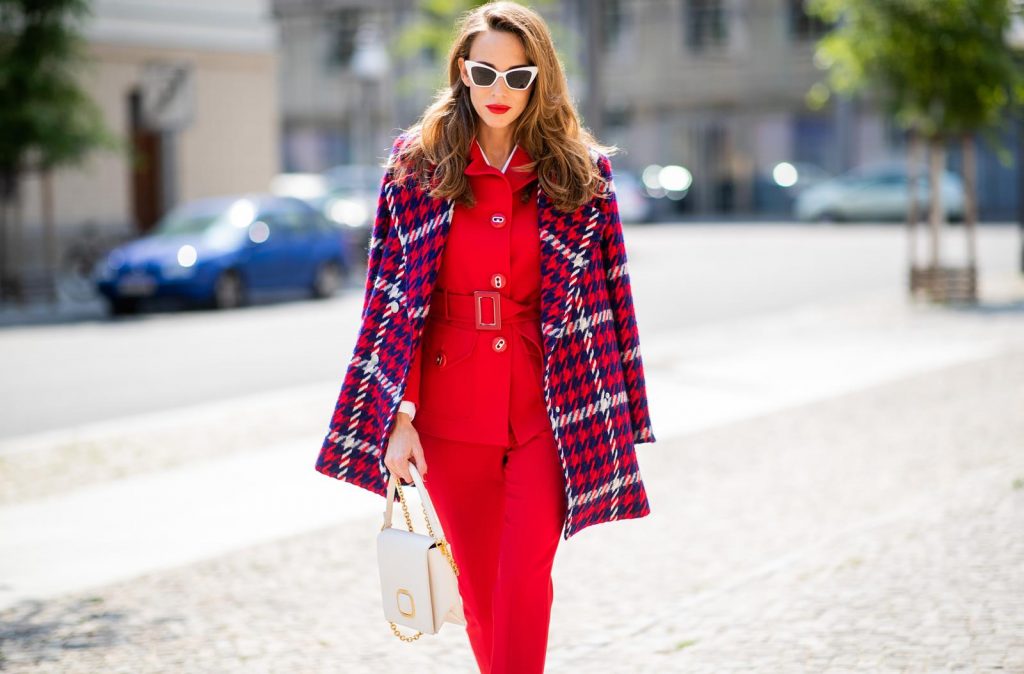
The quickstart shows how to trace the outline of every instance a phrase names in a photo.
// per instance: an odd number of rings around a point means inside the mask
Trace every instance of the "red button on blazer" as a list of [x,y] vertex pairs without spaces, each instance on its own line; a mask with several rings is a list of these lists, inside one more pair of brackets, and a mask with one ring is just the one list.
[[[500,330],[469,330],[444,324],[442,307],[431,304],[420,347],[412,362],[403,399],[416,404],[414,424],[418,431],[453,440],[491,444],[523,443],[539,431],[552,428],[543,399],[543,367],[540,321],[505,322]],[[477,204],[470,208],[457,203],[445,245],[436,287],[467,295],[476,290],[498,291],[499,295],[540,309],[540,246],[534,181],[536,172],[521,173],[512,169],[532,161],[524,149],[517,145],[503,170],[489,165],[477,141],[473,141],[466,171]],[[490,302],[482,302],[483,321],[494,320]],[[525,203],[520,200],[524,188],[531,192]]]

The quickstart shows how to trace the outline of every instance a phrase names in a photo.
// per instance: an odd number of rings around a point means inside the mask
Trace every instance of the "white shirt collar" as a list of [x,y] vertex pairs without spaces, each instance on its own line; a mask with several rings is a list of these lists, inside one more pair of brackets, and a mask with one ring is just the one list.
[[[505,173],[507,168],[508,167],[518,145],[517,143],[513,148],[509,156],[501,169],[502,173]],[[491,166],[490,162],[487,159],[487,157],[477,139],[476,142],[486,163]]]

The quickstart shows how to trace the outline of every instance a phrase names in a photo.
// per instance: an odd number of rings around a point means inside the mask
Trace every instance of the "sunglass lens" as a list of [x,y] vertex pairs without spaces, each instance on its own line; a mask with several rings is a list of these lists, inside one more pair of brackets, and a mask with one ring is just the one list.
[[525,89],[530,84],[532,75],[528,70],[516,70],[506,74],[506,80],[509,86],[514,89]]
[[495,72],[486,68],[478,66],[474,66],[470,68],[470,75],[474,83],[478,86],[489,86],[494,83],[496,76]]

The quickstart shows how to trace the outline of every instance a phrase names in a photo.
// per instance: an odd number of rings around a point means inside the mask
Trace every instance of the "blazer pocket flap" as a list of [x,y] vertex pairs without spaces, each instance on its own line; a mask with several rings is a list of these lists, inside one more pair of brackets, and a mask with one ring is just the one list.
[[463,328],[440,322],[434,322],[430,327],[430,332],[426,340],[428,362],[436,367],[447,368],[468,358],[474,351],[478,338],[477,330],[473,328]]

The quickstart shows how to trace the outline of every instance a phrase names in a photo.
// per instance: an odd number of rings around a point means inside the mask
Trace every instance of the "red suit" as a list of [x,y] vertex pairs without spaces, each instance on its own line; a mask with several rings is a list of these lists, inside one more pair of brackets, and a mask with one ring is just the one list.
[[553,591],[551,571],[566,513],[565,478],[544,401],[543,360],[540,321],[540,252],[535,173],[519,173],[512,169],[532,160],[518,145],[504,167],[490,166],[474,139],[466,172],[477,201],[473,208],[456,205],[421,343],[410,369],[403,399],[415,403],[414,427],[418,430],[428,470],[425,481],[460,570],[459,583],[466,611],[468,636],[481,672],[527,674],[543,672]]

